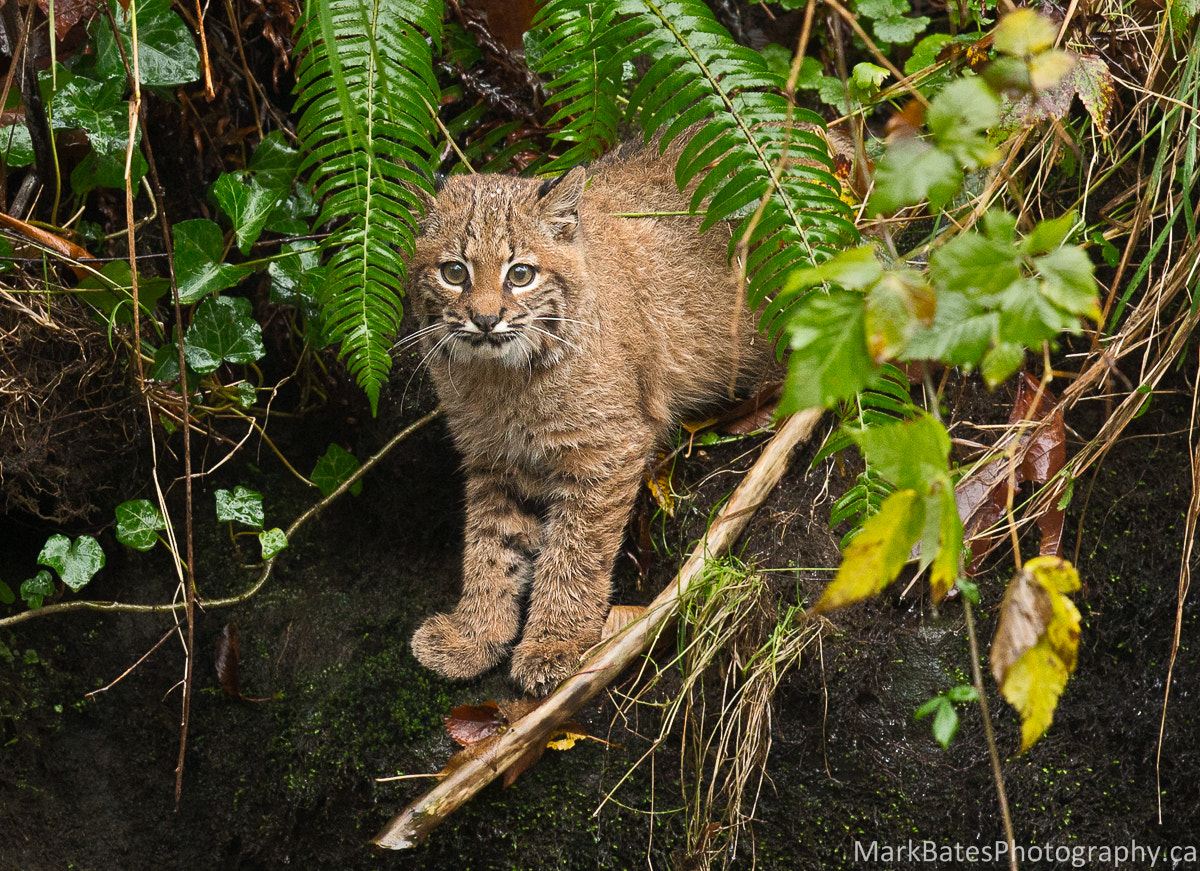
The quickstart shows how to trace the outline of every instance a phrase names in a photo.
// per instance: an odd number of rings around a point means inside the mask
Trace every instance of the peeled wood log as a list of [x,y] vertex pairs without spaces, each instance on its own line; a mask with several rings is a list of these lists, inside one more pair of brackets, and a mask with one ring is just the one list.
[[538,708],[509,727],[483,755],[453,770],[435,787],[391,820],[371,843],[380,849],[405,850],[419,845],[433,828],[516,761],[537,742],[546,741],[548,734],[620,674],[638,656],[648,649],[677,613],[677,604],[702,572],[707,561],[723,554],[732,546],[752,516],[783,475],[794,445],[809,438],[822,412],[813,409],[789,417],[754,464],[689,557],[676,578],[648,607],[645,615],[599,646]]

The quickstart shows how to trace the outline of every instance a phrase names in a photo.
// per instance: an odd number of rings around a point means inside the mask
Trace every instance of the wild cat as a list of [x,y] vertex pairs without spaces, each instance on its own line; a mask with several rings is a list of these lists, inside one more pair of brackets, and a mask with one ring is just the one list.
[[727,397],[732,383],[758,378],[771,358],[769,342],[758,334],[728,256],[730,229],[722,224],[701,236],[699,216],[689,215],[689,197],[677,189],[673,174],[685,138],[660,153],[658,145],[628,144],[592,165],[548,181],[494,175],[454,176],[427,204],[408,278],[408,294],[422,324],[425,355],[465,470],[467,515],[461,599],[453,611],[428,617],[411,642],[421,663],[452,679],[473,678],[512,652],[511,676],[527,691],[542,695],[573,671],[583,652],[598,640],[607,613],[614,561],[651,452],[667,438],[683,412]]

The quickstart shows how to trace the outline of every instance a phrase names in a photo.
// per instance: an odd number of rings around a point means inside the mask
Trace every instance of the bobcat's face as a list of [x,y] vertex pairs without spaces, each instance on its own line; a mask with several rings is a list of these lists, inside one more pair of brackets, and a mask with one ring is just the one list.
[[428,211],[418,241],[409,286],[422,318],[422,332],[432,344],[431,353],[441,353],[451,362],[490,360],[507,366],[524,368],[534,362],[553,364],[576,346],[564,333],[570,334],[569,301],[581,267],[574,242],[578,223],[577,204],[583,188],[583,174],[572,172],[555,186],[522,179],[490,177],[457,177],[450,179]]

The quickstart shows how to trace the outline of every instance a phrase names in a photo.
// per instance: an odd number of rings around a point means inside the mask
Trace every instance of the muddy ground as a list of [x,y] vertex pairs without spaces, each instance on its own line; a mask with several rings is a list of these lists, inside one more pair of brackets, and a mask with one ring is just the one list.
[[[456,593],[462,522],[462,484],[445,430],[436,422],[399,447],[366,478],[361,495],[340,501],[296,536],[266,587],[246,604],[197,616],[196,680],[181,801],[173,799],[184,656],[171,638],[110,690],[84,697],[122,675],[170,629],[167,617],[75,613],[0,629],[0,871],[66,869],[489,869],[696,868],[683,793],[696,788],[695,764],[681,763],[679,730],[638,766],[658,731],[656,708],[618,708],[634,681],[630,674],[578,716],[587,730],[620,746],[588,742],[546,756],[506,791],[495,782],[411,854],[374,856],[366,843],[398,810],[430,786],[428,781],[375,782],[375,777],[438,771],[454,748],[441,722],[452,706],[512,696],[503,668],[468,685],[445,682],[416,663],[406,643],[425,614],[452,606]],[[1095,475],[1078,482],[1068,518],[1066,557],[1076,557],[1087,589],[1076,597],[1085,621],[1079,664],[1046,738],[1019,757],[1017,718],[994,691],[990,696],[1018,846],[1069,849],[1200,845],[1200,743],[1195,710],[1200,689],[1195,594],[1184,603],[1181,642],[1165,723],[1161,712],[1174,623],[1188,483],[1187,400],[1166,397],[1156,402]],[[951,601],[935,615],[923,595],[897,593],[834,616],[836,627],[782,681],[771,716],[771,750],[750,828],[723,858],[734,868],[917,867],[884,851],[863,862],[854,850],[929,842],[940,848],[991,847],[1004,837],[981,719],[969,708],[950,750],[942,750],[912,712],[927,699],[970,677],[962,606]],[[830,496],[846,486],[844,471],[826,464],[809,471],[812,446],[798,452],[791,470],[752,523],[739,556],[767,573],[780,609],[813,597],[829,576],[840,532],[826,529]],[[239,566],[252,552],[211,521],[213,490],[241,483],[265,493],[268,525],[285,525],[314,500],[265,447],[251,447],[197,487],[197,579],[205,597],[243,590],[256,574]],[[761,449],[762,436],[694,451],[681,465],[676,487],[687,495],[676,520],[653,520],[658,551],[646,582],[627,558],[617,570],[620,601],[644,602],[669,579],[715,506]],[[434,402],[427,388],[398,379],[377,421],[339,410],[298,422],[274,421],[272,433],[295,466],[306,470],[333,437],[363,458]],[[85,592],[92,598],[140,602],[169,600],[175,581],[162,549],[143,556],[120,548],[108,527],[99,533],[110,562]],[[11,513],[2,524],[0,575],[13,586],[30,573],[48,529]],[[223,692],[212,662],[218,638],[229,621],[238,624],[242,693],[265,701],[237,701]],[[982,575],[981,634],[990,640],[1005,580],[1002,569]],[[1098,403],[1067,422],[1082,435],[1096,431],[1103,409]],[[1001,418],[1010,397],[969,388]],[[670,691],[670,676],[648,698],[661,700]],[[1071,867],[1028,860],[1021,867]],[[955,859],[932,867],[970,867]]]

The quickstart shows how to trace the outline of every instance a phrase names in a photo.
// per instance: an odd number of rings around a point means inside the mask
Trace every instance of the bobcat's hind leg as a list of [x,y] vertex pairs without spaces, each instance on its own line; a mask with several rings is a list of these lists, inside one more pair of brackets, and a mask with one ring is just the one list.
[[412,638],[413,653],[422,664],[451,679],[469,679],[489,669],[506,656],[520,629],[520,597],[532,571],[532,560],[541,530],[538,517],[509,491],[502,476],[491,472],[467,473],[467,518],[463,570],[463,595],[454,611],[428,617]]

